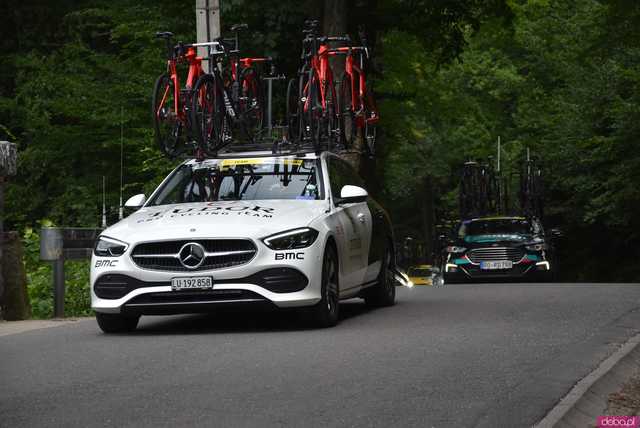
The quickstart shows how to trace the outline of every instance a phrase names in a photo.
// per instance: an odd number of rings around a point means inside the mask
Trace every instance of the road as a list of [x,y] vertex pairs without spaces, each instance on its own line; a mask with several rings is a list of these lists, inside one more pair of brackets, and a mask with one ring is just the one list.
[[343,303],[341,324],[330,330],[303,329],[295,313],[251,313],[143,318],[138,331],[129,335],[104,336],[92,320],[0,337],[0,427],[43,426],[85,426],[349,427],[527,427],[541,419],[570,388],[640,329],[640,285],[542,285],[488,284],[399,289],[397,306],[370,311],[358,300]]

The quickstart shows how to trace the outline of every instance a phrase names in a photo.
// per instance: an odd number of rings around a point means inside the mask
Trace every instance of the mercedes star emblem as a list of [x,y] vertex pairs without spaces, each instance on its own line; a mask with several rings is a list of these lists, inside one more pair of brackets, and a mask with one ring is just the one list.
[[195,269],[199,267],[204,262],[205,256],[205,251],[202,245],[198,243],[191,242],[182,246],[178,254],[180,262],[185,268],[190,269]]

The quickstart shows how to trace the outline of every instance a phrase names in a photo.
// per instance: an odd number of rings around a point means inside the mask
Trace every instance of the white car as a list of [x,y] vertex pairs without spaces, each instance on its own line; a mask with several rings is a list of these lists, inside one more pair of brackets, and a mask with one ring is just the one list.
[[254,152],[201,161],[189,160],[177,167],[147,199],[144,195],[135,195],[125,205],[138,211],[102,232],[95,246],[91,264],[91,297],[98,324],[104,332],[121,332],[135,329],[141,315],[191,313],[212,311],[223,305],[264,304],[281,308],[304,308],[318,326],[334,326],[339,320],[339,300],[361,296],[370,305],[387,306],[395,304],[395,258],[393,232],[387,213],[367,193],[360,178],[348,163],[330,152],[288,155]]

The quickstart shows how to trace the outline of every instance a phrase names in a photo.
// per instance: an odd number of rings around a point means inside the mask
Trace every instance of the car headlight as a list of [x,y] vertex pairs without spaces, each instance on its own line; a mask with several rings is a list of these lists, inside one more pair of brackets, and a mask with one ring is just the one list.
[[101,236],[96,243],[94,250],[94,255],[102,257],[117,257],[122,255],[126,251],[128,244],[114,239]]
[[306,248],[313,244],[317,237],[319,232],[311,228],[299,228],[280,233],[264,238],[263,241],[268,247],[274,250],[282,250]]
[[466,249],[465,247],[455,246],[448,246],[445,250],[449,253],[462,253],[466,251]]
[[541,251],[546,250],[547,247],[545,243],[538,243],[534,244],[526,245],[525,248],[530,251]]

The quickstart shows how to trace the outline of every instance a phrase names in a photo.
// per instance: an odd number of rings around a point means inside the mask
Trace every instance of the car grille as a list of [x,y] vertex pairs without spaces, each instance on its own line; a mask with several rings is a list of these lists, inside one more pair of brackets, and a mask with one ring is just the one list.
[[472,249],[467,254],[468,258],[474,263],[479,263],[483,261],[503,261],[508,260],[514,262],[520,261],[524,255],[524,250],[520,248],[506,247],[491,247],[489,248]]
[[[136,265],[144,269],[168,271],[197,271],[218,269],[236,266],[248,263],[258,251],[252,241],[245,239],[210,239],[208,240],[181,240],[141,243],[136,245],[132,252],[131,257]],[[204,261],[199,267],[192,269],[183,266],[179,258],[180,249],[187,243],[198,243],[205,249],[206,255]]]

